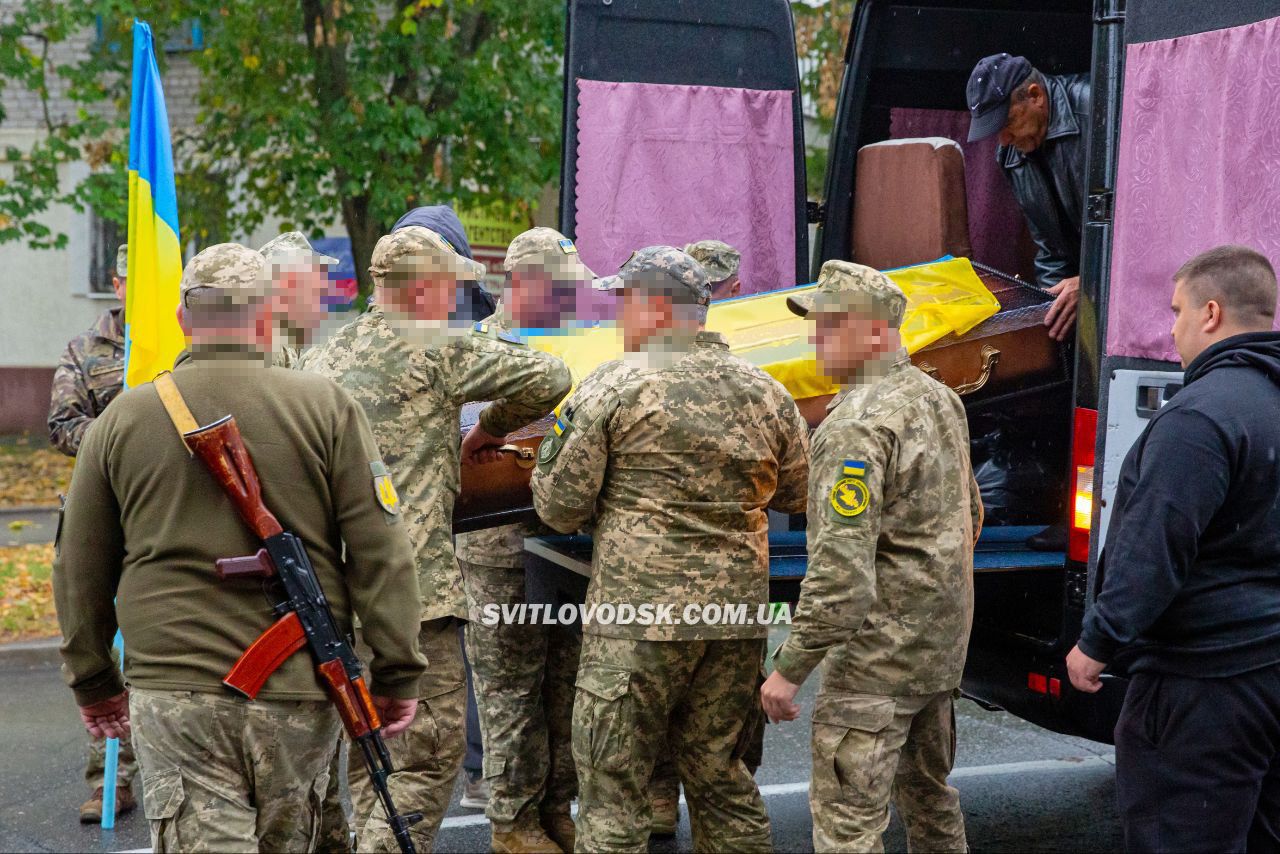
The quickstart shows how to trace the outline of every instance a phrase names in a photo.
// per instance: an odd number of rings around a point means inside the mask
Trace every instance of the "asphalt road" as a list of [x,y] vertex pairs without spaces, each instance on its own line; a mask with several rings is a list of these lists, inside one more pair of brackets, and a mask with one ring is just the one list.
[[[959,749],[954,783],[960,790],[973,851],[1117,851],[1122,845],[1116,818],[1111,747],[1053,734],[1004,714],[985,711],[966,700],[957,706]],[[82,778],[85,736],[67,690],[53,665],[21,666],[0,655],[0,720],[5,748],[0,783],[0,851],[125,851],[147,848],[150,839],[140,811],[120,819],[114,832],[78,825],[77,810],[87,793]],[[775,844],[779,851],[812,851],[807,796],[809,726],[802,721],[767,728],[765,764],[758,776],[772,819]],[[481,813],[457,808],[457,793],[437,842],[438,852],[487,851],[488,828]],[[655,840],[651,847],[656,852],[692,851],[686,812],[675,840]],[[905,838],[896,816],[885,841],[889,851],[905,851]],[[812,707],[814,687],[811,683],[800,695],[806,710]]]

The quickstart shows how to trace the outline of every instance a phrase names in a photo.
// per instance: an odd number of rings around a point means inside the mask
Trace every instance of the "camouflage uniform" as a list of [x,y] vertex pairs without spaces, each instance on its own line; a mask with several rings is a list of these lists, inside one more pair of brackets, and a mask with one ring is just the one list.
[[[51,444],[65,454],[75,457],[86,430],[123,389],[124,347],[124,307],[119,305],[102,313],[92,327],[70,340],[54,373],[48,423]],[[89,738],[85,780],[92,791],[104,786],[106,739]],[[121,738],[117,769],[117,784],[120,789],[129,789],[138,769],[130,737]],[[127,245],[121,245],[117,253],[116,274],[123,279],[126,275]]]
[[[579,777],[578,851],[645,851],[651,819],[647,787],[659,752],[668,744],[685,785],[696,850],[771,850],[769,822],[757,786],[735,752],[748,719],[767,625],[680,623],[685,605],[744,604],[753,617],[768,597],[767,507],[791,513],[803,508],[807,466],[807,428],[795,404],[779,383],[730,353],[722,335],[700,331],[684,350],[654,359],[661,367],[637,367],[627,361],[608,362],[587,377],[564,405],[556,431],[543,442],[532,483],[535,507],[542,519],[561,532],[593,524],[593,572],[585,606],[670,607],[673,619],[625,624],[586,619],[573,720],[573,751]],[[706,273],[681,251],[662,246],[640,251],[622,268],[623,287],[655,287],[687,305],[707,303]],[[659,350],[683,335],[660,335]]]
[[[957,792],[945,783],[954,759],[953,693],[961,681],[973,611],[972,550],[981,522],[981,502],[969,463],[967,427],[963,405],[952,391],[915,368],[904,350],[862,368],[855,382],[831,402],[830,413],[814,435],[808,509],[808,568],[788,639],[775,654],[774,669],[797,685],[826,657],[822,684],[813,715],[811,804],[815,850],[877,851],[889,819],[889,802],[895,799],[907,828],[911,851],[965,851],[966,840]],[[905,297],[883,274],[846,262],[827,262],[815,292],[791,300],[794,311],[884,311],[897,325],[904,313]]]
[[[513,605],[527,602],[524,566],[524,538],[554,533],[544,525],[530,523],[502,526],[457,535],[455,543],[471,618],[466,627],[466,652],[471,665],[484,745],[484,775],[491,789],[486,813],[496,834],[539,826],[542,816],[559,816],[566,823],[578,788],[569,733],[581,639],[573,627],[561,625],[509,624],[486,625],[477,618],[485,604]],[[531,265],[584,286],[595,276],[579,259],[573,242],[553,229],[542,227],[523,232],[511,243],[504,263],[508,272]],[[509,330],[513,324],[501,303],[487,322],[494,329]]]
[[[147,384],[122,393],[87,434],[77,462],[61,526],[53,577],[66,676],[81,707],[116,697],[126,688],[108,650],[118,625],[126,640],[131,713],[143,778],[144,804],[155,850],[306,850],[312,845],[339,725],[305,651],[289,657],[272,673],[253,702],[229,697],[222,680],[244,651],[278,619],[258,583],[217,582],[212,567],[218,558],[252,553],[261,546],[207,470],[192,458],[169,422],[155,386]],[[411,630],[420,608],[411,544],[383,491],[385,469],[362,409],[338,385],[319,377],[265,367],[262,353],[199,345],[178,358],[172,376],[199,424],[233,413],[260,478],[264,503],[303,541],[336,622],[346,631],[356,610],[372,650],[369,690],[376,696],[412,699],[426,666]],[[265,298],[262,257],[241,246],[221,243],[198,254],[185,268],[181,286],[184,303],[200,288],[199,304],[253,302]]]
[[[492,435],[504,435],[545,415],[569,389],[569,373],[557,359],[532,350],[500,329],[480,322],[465,330],[447,330],[397,318],[375,306],[303,356],[301,368],[336,379],[363,405],[395,482],[401,486],[402,514],[415,549],[422,599],[420,644],[431,665],[420,686],[418,718],[392,753],[398,770],[389,780],[398,808],[427,816],[411,830],[419,850],[430,851],[464,755],[465,675],[455,621],[466,617],[465,594],[451,539],[453,505],[459,489],[459,418],[463,402],[494,400],[480,415],[480,426]],[[468,260],[455,255],[438,235],[420,226],[409,226],[379,240],[371,269],[380,285],[407,269],[458,269]],[[355,806],[358,844],[362,850],[395,850],[395,843],[363,774],[354,762],[349,781]]]
[[71,457],[76,455],[86,430],[123,388],[124,348],[124,306],[118,306],[102,313],[91,328],[72,339],[68,344],[55,371],[48,420],[50,440],[54,447]]

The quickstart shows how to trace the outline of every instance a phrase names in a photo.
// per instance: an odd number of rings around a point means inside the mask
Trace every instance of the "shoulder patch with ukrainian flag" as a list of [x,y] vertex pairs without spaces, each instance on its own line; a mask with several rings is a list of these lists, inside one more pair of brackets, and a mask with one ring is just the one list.
[[527,346],[523,339],[498,324],[492,324],[487,321],[477,321],[473,327],[473,332],[479,335],[517,346]]
[[388,469],[380,459],[370,463],[370,468],[372,473],[375,498],[385,512],[394,516],[399,513],[400,505],[400,500],[391,479]]
[[538,463],[543,464],[548,464],[556,457],[568,435],[572,432],[573,426],[568,412],[564,414],[557,416],[548,433],[541,443],[538,454]]
[[564,254],[577,254],[578,250],[571,239],[566,238],[559,241],[559,247]]
[[846,459],[841,465],[838,479],[830,493],[830,503],[836,519],[843,521],[851,520],[865,512],[870,507],[870,493],[864,479],[867,472],[866,461]]

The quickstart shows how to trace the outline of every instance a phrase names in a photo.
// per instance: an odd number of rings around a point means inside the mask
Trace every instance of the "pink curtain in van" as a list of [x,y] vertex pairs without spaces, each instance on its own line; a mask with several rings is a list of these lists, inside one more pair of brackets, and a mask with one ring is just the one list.
[[1107,338],[1109,354],[1174,361],[1178,360],[1170,337],[1172,274],[1194,254],[1224,243],[1246,244],[1264,253],[1275,263],[1280,261],[1280,18],[1247,25],[1127,47]]
[[795,286],[795,192],[792,99],[790,91],[579,80],[578,126],[576,236],[582,259],[599,275],[613,275],[635,249],[657,244],[683,245],[701,239],[719,239],[742,251],[741,275],[744,294]]

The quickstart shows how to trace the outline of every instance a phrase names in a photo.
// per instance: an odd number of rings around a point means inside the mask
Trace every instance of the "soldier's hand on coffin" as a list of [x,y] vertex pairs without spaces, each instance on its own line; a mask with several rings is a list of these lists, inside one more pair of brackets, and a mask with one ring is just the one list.
[[381,720],[383,730],[382,735],[386,738],[394,737],[408,728],[413,721],[416,715],[418,703],[417,699],[398,699],[375,695],[371,698]]
[[1058,341],[1065,341],[1074,326],[1078,307],[1080,280],[1079,275],[1061,280],[1058,284],[1046,290],[1056,297],[1046,316],[1045,324],[1049,329],[1050,336]]
[[495,462],[502,458],[502,453],[496,450],[505,443],[505,436],[494,436],[488,433],[477,423],[468,432],[462,441],[461,450],[461,460],[463,464],[474,465]]
[[95,738],[121,738],[129,734],[130,730],[128,699],[128,692],[125,691],[113,697],[80,708],[80,714],[88,732]]

